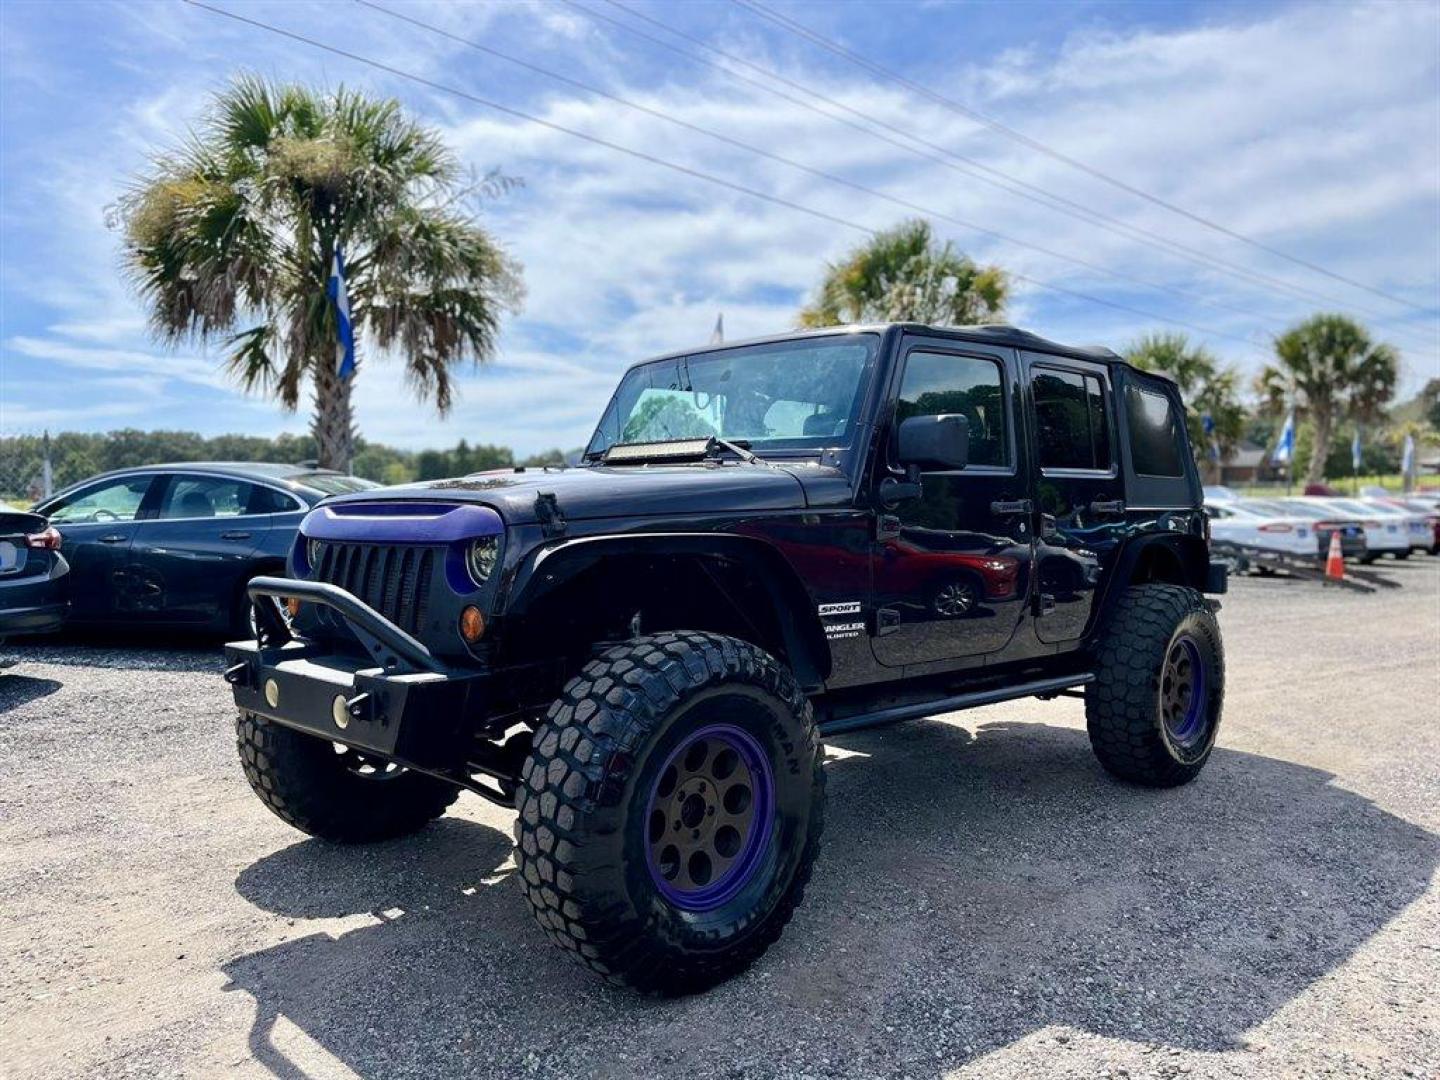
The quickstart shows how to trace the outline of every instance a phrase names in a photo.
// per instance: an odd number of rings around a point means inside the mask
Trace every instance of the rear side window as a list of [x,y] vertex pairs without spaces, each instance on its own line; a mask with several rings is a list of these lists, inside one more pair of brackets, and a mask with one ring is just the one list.
[[303,509],[302,504],[294,497],[271,488],[259,485],[253,485],[246,514],[265,514],[294,512]]
[[1111,465],[1110,439],[1105,409],[1103,385],[1097,375],[1035,367],[1032,377],[1032,392],[1035,404],[1041,468],[1060,469],[1107,470]]
[[1137,474],[1161,477],[1182,477],[1184,473],[1178,420],[1168,396],[1131,385],[1126,391],[1126,409],[1133,469]]
[[966,416],[969,426],[968,462],[972,466],[1005,466],[1009,464],[1005,405],[1000,365],[993,360],[918,350],[908,354],[896,412],[896,424],[914,416],[956,414]]

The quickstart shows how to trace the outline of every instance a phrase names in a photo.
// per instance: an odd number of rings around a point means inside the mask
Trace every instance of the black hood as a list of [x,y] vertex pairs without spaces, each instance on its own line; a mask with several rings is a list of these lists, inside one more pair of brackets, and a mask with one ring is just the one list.
[[328,500],[327,504],[405,500],[474,503],[493,507],[510,526],[537,522],[536,501],[541,494],[554,494],[560,512],[566,519],[654,516],[681,514],[771,511],[805,508],[805,490],[792,472],[780,466],[715,463],[665,466],[604,466],[496,471],[351,494]]

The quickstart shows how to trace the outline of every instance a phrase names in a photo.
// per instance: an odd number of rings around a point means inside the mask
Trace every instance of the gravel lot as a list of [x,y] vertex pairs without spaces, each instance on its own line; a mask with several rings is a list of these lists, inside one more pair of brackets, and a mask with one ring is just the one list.
[[362,849],[334,848],[289,831],[250,794],[235,759],[230,709],[215,648],[59,642],[15,648],[23,662],[0,682],[0,1076],[539,1076],[896,1077],[1440,1076],[1440,558],[1385,566],[1406,588],[1367,596],[1272,580],[1238,581],[1223,609],[1230,676],[1221,744],[1204,776],[1187,788],[1156,794],[1110,782],[1091,758],[1079,701],[1021,702],[844,738],[832,748],[828,840],[805,904],[780,943],[750,973],[705,996],[667,1003],[602,987],[550,947],[526,914],[509,859],[510,815],[466,794],[452,814],[414,839]]

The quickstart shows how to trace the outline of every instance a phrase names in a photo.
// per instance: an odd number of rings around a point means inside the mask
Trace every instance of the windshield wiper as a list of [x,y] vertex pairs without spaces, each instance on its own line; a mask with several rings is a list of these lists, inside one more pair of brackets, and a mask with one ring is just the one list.
[[738,456],[747,464],[764,463],[759,457],[748,448],[748,443],[742,442],[734,442],[712,435],[712,449],[719,447],[729,450]]

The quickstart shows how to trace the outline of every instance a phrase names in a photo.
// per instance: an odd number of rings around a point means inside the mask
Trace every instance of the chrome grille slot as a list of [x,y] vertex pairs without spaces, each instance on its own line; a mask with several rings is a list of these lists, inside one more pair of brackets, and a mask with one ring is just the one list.
[[405,631],[419,637],[426,623],[433,576],[443,554],[439,549],[409,545],[382,545],[335,542],[324,542],[317,567],[312,568],[313,579],[335,585],[351,593]]

